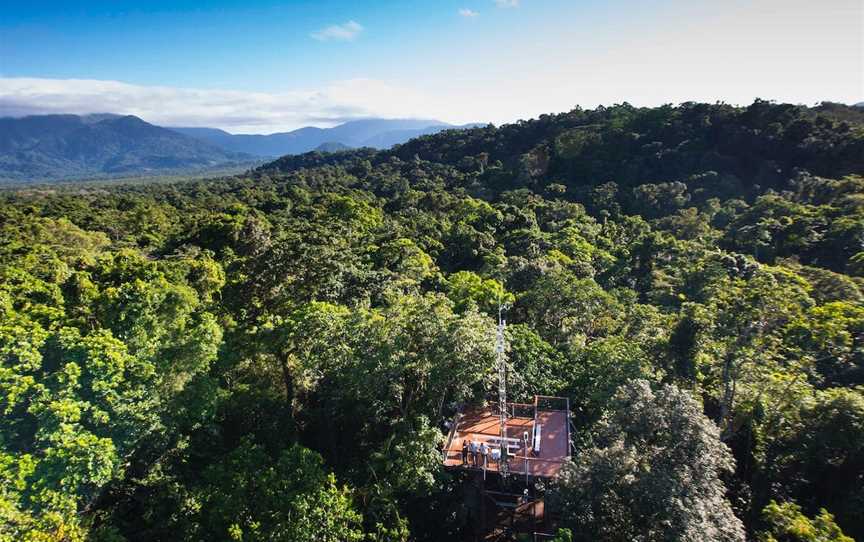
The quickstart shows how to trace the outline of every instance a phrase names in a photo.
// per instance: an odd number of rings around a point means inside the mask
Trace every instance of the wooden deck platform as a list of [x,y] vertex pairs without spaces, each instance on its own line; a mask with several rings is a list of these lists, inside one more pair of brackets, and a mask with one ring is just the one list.
[[[534,433],[534,423],[540,425],[540,451],[535,454],[521,445],[509,455],[509,466],[512,474],[527,475],[534,477],[551,478],[558,474],[564,463],[570,459],[569,428],[569,412],[565,410],[548,410],[536,409],[536,400],[533,417],[516,415],[508,418],[506,427],[507,437],[521,441],[525,432],[531,437]],[[495,447],[500,436],[499,417],[489,409],[471,409],[457,416],[456,427],[451,433],[444,451],[444,463],[446,467],[478,469],[483,467],[463,464],[461,455],[462,443],[465,439],[483,442]],[[485,467],[491,472],[498,472],[498,462],[490,460]],[[520,405],[527,408],[532,405]]]

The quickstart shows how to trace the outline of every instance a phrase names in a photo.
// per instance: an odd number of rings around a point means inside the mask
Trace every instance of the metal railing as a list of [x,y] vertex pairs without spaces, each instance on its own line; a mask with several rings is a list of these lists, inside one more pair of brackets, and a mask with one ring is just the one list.
[[[538,470],[544,466],[556,466],[565,464],[567,460],[563,459],[539,458],[521,455],[509,455],[508,462],[510,472],[514,474],[533,476],[548,476],[545,474],[538,474]],[[461,450],[445,450],[443,454],[445,461],[449,459],[457,459],[461,460]],[[486,466],[486,470],[494,471],[498,470],[498,461],[489,461]],[[467,464],[461,466],[469,468],[483,469],[484,465],[477,465]]]
[[535,408],[542,411],[564,411],[569,412],[569,399],[565,397],[547,396],[536,395],[535,398]]
[[462,415],[461,409],[454,415],[454,422],[450,430],[443,450],[442,451],[443,459],[445,462],[448,458],[449,453],[449,449],[456,434]]

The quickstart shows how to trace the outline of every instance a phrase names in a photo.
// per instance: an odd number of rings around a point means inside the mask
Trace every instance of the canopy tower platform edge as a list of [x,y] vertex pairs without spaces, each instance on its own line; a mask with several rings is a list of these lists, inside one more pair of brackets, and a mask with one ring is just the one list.
[[[505,436],[501,435],[499,405],[491,406],[467,407],[458,411],[451,426],[443,453],[444,466],[448,468],[476,470],[491,474],[499,474],[505,446],[507,450],[507,470],[502,474],[523,477],[526,481],[537,478],[546,479],[553,478],[571,458],[570,435],[570,407],[568,398],[537,395],[532,404],[520,403],[506,403]],[[463,458],[463,442],[485,443],[490,451],[484,455],[470,452]]]

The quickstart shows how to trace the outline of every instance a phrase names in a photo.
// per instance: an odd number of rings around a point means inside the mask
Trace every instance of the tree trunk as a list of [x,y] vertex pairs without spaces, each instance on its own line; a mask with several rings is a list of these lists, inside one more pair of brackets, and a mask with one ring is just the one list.
[[282,360],[281,367],[283,375],[283,380],[285,388],[286,404],[291,415],[292,421],[294,418],[293,398],[294,396],[294,380],[290,370],[289,363],[290,354],[286,354]]
[[733,371],[734,371],[732,354],[728,353],[725,357],[723,372],[723,382],[724,392],[721,406],[720,417],[718,421],[718,425],[721,430],[721,440],[726,440],[731,436],[729,417],[734,399],[734,388],[735,390]]

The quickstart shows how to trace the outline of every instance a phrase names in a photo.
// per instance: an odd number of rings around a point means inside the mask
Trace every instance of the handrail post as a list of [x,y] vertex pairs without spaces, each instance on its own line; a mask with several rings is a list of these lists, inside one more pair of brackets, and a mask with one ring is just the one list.
[[454,417],[454,421],[453,425],[450,429],[448,437],[445,443],[445,446],[443,452],[443,459],[445,463],[448,458],[449,450],[450,445],[451,445],[460,421],[461,413],[461,407],[456,413]]

